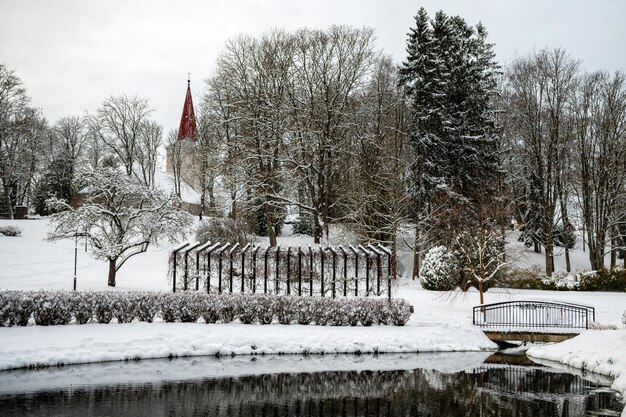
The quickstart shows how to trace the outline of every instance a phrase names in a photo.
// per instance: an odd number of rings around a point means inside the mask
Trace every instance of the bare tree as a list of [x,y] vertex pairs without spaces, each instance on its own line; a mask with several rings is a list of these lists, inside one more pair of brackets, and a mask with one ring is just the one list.
[[[626,109],[626,76],[621,71],[611,76],[606,73],[599,72],[580,77],[572,102],[576,159],[576,168],[578,180],[577,195],[585,230],[591,268],[595,270],[605,268],[606,245],[610,242],[612,254],[618,250],[626,217],[624,210],[626,199]],[[611,266],[615,266],[615,259],[611,259]]]
[[149,187],[153,188],[158,156],[158,150],[162,143],[163,139],[163,128],[157,123],[153,121],[145,121],[142,126],[142,130],[136,150],[137,158],[137,169],[140,180]]
[[566,128],[567,120],[567,101],[572,89],[578,66],[562,49],[550,50],[543,50],[529,57],[517,60],[510,69],[511,105],[508,112],[516,136],[515,140],[516,152],[522,165],[521,173],[528,178],[524,196],[526,203],[525,223],[526,231],[532,235],[536,243],[540,243],[545,248],[545,273],[551,275],[554,270],[553,250],[554,244],[555,220],[560,195],[566,187],[562,173],[564,165],[568,163],[563,149],[567,144]]
[[292,127],[286,152],[287,162],[300,179],[307,202],[300,202],[300,207],[310,212],[314,221],[314,241],[319,243],[323,232],[328,233],[328,226],[333,219],[339,198],[338,185],[343,177],[342,165],[338,157],[350,149],[350,115],[355,94],[363,88],[378,56],[373,47],[374,34],[372,29],[354,29],[342,26],[334,26],[327,31],[303,30],[296,32],[295,39],[293,86],[290,92],[290,100]]
[[397,275],[398,234],[401,224],[408,221],[412,201],[405,178],[409,163],[408,140],[405,123],[406,107],[402,88],[398,87],[397,69],[390,58],[384,58],[377,64],[371,80],[361,95],[355,95],[355,107],[351,129],[351,152],[346,152],[339,160],[344,163],[344,176],[337,188],[344,197],[340,201],[345,223],[353,225],[356,232],[365,240],[374,241],[390,245],[392,254],[392,277]]
[[[159,136],[154,123],[150,121],[150,116],[153,110],[146,99],[135,96],[131,97],[124,95],[112,96],[103,101],[96,113],[88,117],[91,131],[118,157],[129,177],[142,178],[135,171],[135,165],[139,160],[140,150],[144,153],[152,153],[155,137]],[[142,146],[148,144],[147,149]]]

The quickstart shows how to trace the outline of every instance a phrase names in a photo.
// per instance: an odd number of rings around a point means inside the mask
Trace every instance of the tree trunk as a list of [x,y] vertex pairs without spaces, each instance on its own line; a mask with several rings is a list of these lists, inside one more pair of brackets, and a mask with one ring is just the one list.
[[552,254],[553,250],[551,243],[550,245],[545,245],[545,271],[547,276],[551,278],[554,269],[553,264],[553,258]]
[[397,226],[395,222],[392,227],[391,238],[391,269],[390,273],[394,280],[397,276],[397,241],[396,237],[397,233]]
[[313,214],[314,220],[314,243],[316,244],[320,244],[323,231],[319,220],[319,216],[318,212]]
[[417,223],[415,231],[415,239],[413,251],[413,264],[412,279],[415,279],[419,277],[420,269],[420,247],[419,243],[420,237],[419,223]]
[[108,286],[113,287],[117,286],[116,285],[116,260],[114,259],[109,259],[109,263],[108,282]]
[[274,226],[274,219],[273,212],[274,208],[270,207],[266,212],[266,219],[267,229],[269,241],[269,245],[272,247],[276,247],[277,243],[276,230]]
[[615,269],[617,265],[617,252],[618,248],[616,236],[616,232],[614,231],[613,230],[611,237],[611,246],[610,265],[610,269],[611,271]]
[[479,280],[478,284],[479,284],[480,303],[482,306],[484,303],[484,284],[482,280]]

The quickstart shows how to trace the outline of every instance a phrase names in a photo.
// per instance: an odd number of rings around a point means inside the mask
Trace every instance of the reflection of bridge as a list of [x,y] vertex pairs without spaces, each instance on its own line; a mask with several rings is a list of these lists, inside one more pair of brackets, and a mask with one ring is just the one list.
[[589,323],[595,320],[595,311],[593,307],[568,303],[563,303],[540,301],[509,301],[505,302],[481,305],[473,308],[473,324],[481,327],[489,338],[494,342],[511,341],[528,341],[559,342],[573,337],[579,334],[579,329],[589,329]]

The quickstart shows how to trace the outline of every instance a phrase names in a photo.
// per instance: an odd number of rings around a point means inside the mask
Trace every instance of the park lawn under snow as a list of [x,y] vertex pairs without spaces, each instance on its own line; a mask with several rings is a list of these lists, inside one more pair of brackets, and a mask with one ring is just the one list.
[[[442,293],[422,290],[418,282],[400,278],[394,289],[394,296],[405,298],[414,306],[415,312],[405,327],[380,326],[356,327],[299,326],[185,323],[166,323],[96,324],[47,327],[33,326],[0,329],[0,369],[40,365],[49,365],[177,356],[277,353],[333,353],[459,351],[490,349],[496,348],[472,323],[472,307],[478,304],[477,291]],[[24,229],[21,237],[0,237],[0,289],[72,289],[74,259],[74,241],[52,243],[44,240],[50,227],[47,219],[23,221],[0,221],[0,225],[14,225]],[[532,347],[528,355],[582,368],[616,378],[613,387],[626,396],[626,330],[590,330],[562,344]],[[597,322],[622,328],[621,318],[626,306],[626,294],[599,292],[556,292],[532,290],[511,290],[493,288],[485,294],[485,303],[512,300],[554,300],[595,306]],[[167,257],[172,245],[165,243],[129,260],[119,272],[117,290],[142,289],[168,292]],[[107,264],[90,258],[79,241],[77,273],[79,289],[106,289]],[[511,246],[523,263],[541,263],[541,257],[512,241]],[[279,244],[308,246],[313,243],[309,237],[289,236],[279,239]],[[572,253],[573,265],[585,266],[586,254],[576,248]],[[403,253],[400,258],[409,258],[411,254]],[[557,270],[561,263],[557,257]]]

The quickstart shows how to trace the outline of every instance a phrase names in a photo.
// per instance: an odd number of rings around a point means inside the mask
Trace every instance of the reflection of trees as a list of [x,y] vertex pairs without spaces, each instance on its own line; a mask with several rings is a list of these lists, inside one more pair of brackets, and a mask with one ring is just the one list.
[[619,410],[621,406],[612,395],[592,390],[594,385],[574,375],[551,372],[535,368],[509,367],[485,367],[467,373],[447,374],[432,370],[359,372],[351,371],[298,374],[273,374],[232,378],[212,379],[88,388],[0,398],[0,408],[14,410],[17,415],[100,415],[207,416],[393,416],[417,415],[422,416],[566,416],[584,414],[590,410],[607,409]]

